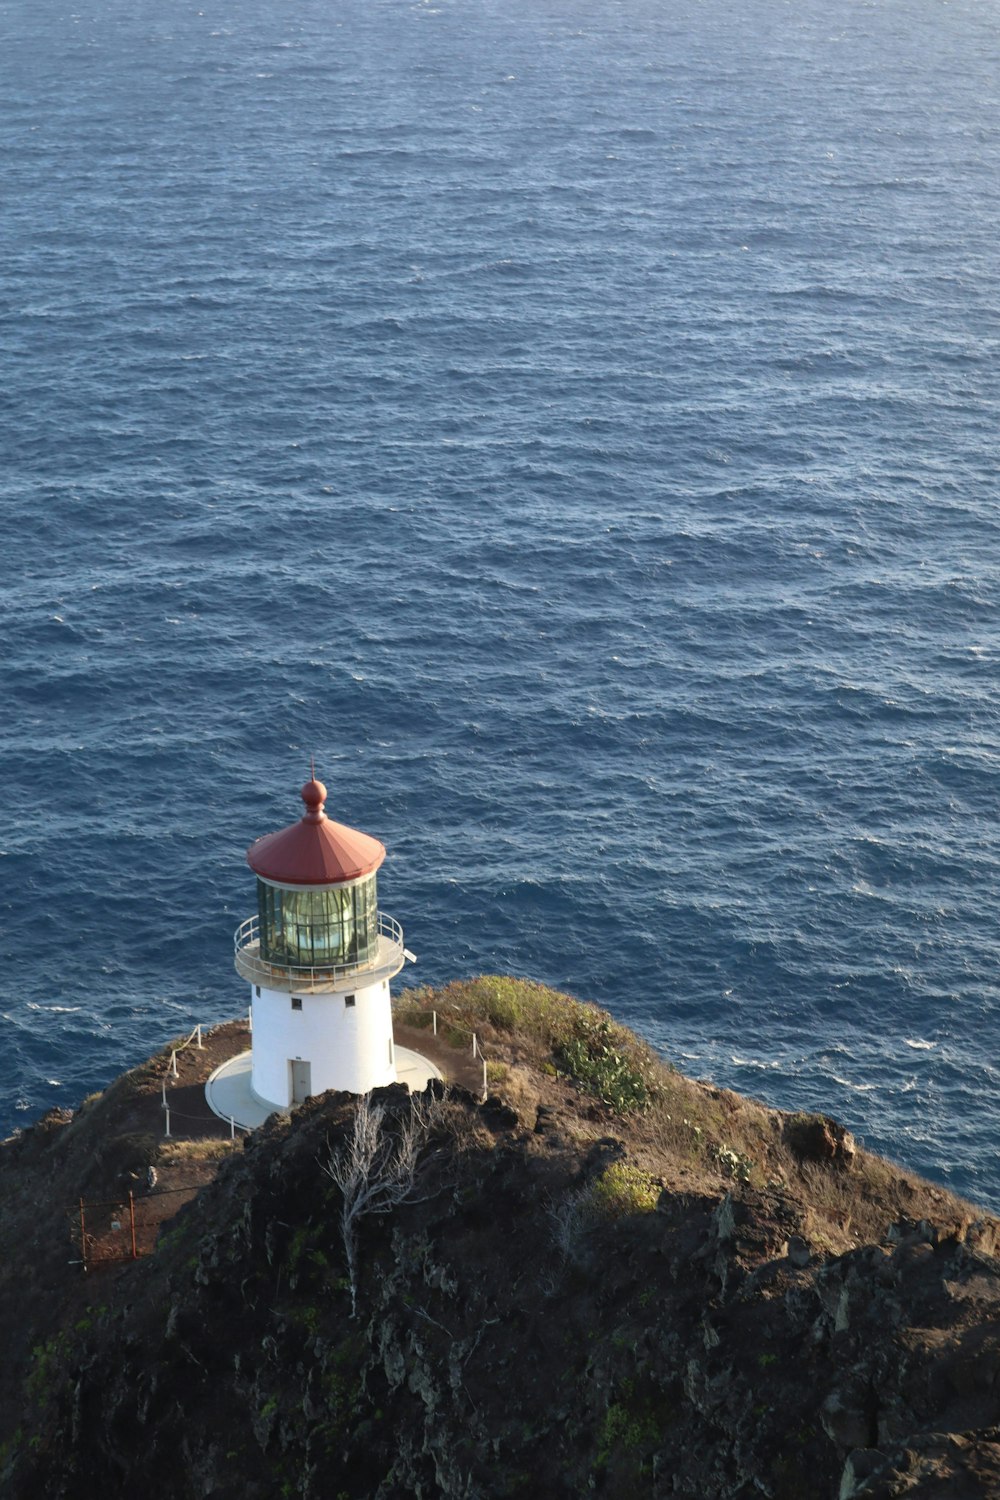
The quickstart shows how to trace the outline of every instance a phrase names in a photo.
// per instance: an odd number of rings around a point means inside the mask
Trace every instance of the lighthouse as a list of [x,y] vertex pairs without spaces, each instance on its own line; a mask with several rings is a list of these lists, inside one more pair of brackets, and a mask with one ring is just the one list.
[[401,925],[377,909],[377,872],[387,853],[379,841],[326,816],[326,787],[314,777],[301,790],[305,812],[296,823],[255,840],[246,855],[257,881],[258,912],[240,925],[235,936],[235,967],[251,987],[252,1051],[250,1087],[253,1097],[264,1107],[288,1109],[330,1088],[362,1094],[397,1081],[389,982],[402,969],[405,958]]

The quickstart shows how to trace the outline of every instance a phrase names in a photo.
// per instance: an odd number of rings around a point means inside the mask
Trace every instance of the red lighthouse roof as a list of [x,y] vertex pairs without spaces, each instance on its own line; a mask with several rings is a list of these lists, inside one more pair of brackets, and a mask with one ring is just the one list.
[[282,885],[326,885],[353,880],[375,872],[385,858],[385,848],[378,840],[328,818],[323,810],[328,790],[314,777],[302,788],[301,795],[307,811],[297,823],[257,839],[248,849],[247,862],[257,875]]

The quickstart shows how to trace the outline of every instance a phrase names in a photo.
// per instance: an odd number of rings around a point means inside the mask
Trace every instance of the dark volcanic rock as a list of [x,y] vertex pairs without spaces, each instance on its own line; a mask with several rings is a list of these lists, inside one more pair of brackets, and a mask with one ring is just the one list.
[[801,1161],[850,1166],[854,1159],[856,1150],[853,1136],[840,1124],[826,1115],[793,1115],[786,1120],[784,1131],[785,1142]]
[[[626,1118],[586,1097],[576,1109],[563,1078],[511,1070],[503,1098],[434,1091],[422,1101],[422,1136],[406,1191],[345,1227],[345,1197],[328,1169],[349,1151],[357,1101],[331,1093],[268,1125],[213,1166],[211,1179],[163,1231],[155,1254],[84,1279],[69,1261],[64,1217],[32,1235],[41,1204],[71,1205],[81,1175],[138,1171],[157,1144],[137,1135],[128,1102],[113,1140],[107,1114],[49,1117],[9,1148],[0,1168],[0,1324],[5,1340],[0,1491],[7,1500],[80,1500],[135,1491],[152,1500],[533,1500],[594,1494],[656,1500],[895,1500],[896,1495],[993,1497],[1000,1492],[1000,1282],[994,1222],[858,1153],[851,1171],[850,1135],[821,1116],[795,1121],[756,1109],[758,1138],[730,1148],[744,1108],[734,1094],[710,1093],[697,1130],[682,1109]],[[379,1091],[384,1133],[376,1176],[397,1155],[412,1116],[405,1090]],[[718,1161],[743,1162],[748,1181],[721,1176]],[[725,1151],[701,1140],[714,1119]]]

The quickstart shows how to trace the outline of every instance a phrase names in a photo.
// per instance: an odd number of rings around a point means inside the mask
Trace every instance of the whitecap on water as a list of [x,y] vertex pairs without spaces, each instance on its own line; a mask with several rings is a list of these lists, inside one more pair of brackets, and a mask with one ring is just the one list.
[[859,1084],[843,1078],[835,1074],[830,1074],[831,1078],[833,1082],[854,1092],[863,1093],[871,1092],[876,1090],[880,1086],[875,1083],[869,1083]]
[[909,1047],[916,1050],[933,1050],[937,1045],[937,1043],[920,1039],[910,1039],[906,1038],[904,1043]]

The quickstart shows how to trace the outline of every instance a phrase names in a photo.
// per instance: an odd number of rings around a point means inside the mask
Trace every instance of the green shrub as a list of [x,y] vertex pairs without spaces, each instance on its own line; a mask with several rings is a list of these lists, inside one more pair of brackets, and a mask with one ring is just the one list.
[[652,1212],[656,1208],[660,1194],[660,1185],[647,1173],[626,1163],[614,1162],[594,1181],[590,1189],[590,1198],[597,1216],[606,1219],[619,1218],[630,1214]]
[[69,1349],[69,1336],[65,1333],[58,1333],[44,1343],[35,1344],[31,1353],[31,1363],[25,1382],[25,1391],[34,1405],[44,1408],[48,1404],[57,1381],[64,1371]]
[[717,1144],[711,1148],[711,1158],[725,1175],[740,1181],[750,1181],[754,1166],[753,1161],[747,1156],[724,1144]]
[[639,1461],[639,1452],[655,1447],[661,1439],[662,1428],[672,1417],[660,1394],[649,1390],[642,1394],[637,1390],[635,1381],[628,1379],[621,1382],[616,1399],[609,1403],[598,1431],[596,1462],[598,1471],[604,1471],[613,1460],[627,1459],[629,1468],[642,1475],[647,1467]]
[[657,1088],[651,1063],[630,1035],[596,1010],[593,1015],[583,1015],[578,1018],[573,1035],[555,1049],[556,1063],[582,1087],[619,1113],[648,1109],[656,1095]]

